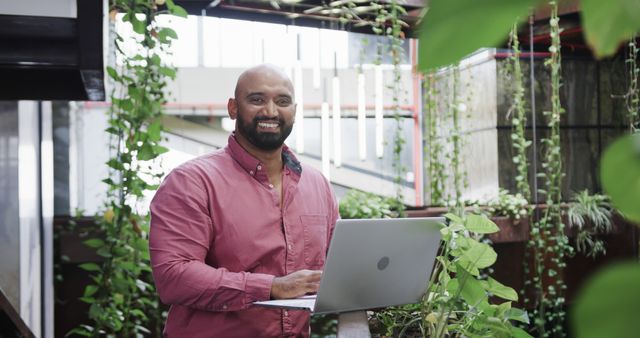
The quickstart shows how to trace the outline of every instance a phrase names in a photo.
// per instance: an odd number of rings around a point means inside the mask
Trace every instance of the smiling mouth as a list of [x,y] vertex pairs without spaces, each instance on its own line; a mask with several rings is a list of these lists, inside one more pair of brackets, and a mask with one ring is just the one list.
[[279,126],[279,124],[275,122],[258,122],[257,126],[261,129],[266,130],[274,130],[278,128]]

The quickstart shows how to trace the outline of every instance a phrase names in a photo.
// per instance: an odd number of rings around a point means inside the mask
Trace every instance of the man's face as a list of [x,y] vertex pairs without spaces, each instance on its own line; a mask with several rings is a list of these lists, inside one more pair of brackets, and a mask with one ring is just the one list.
[[235,112],[231,112],[233,118],[237,118],[236,125],[236,130],[255,147],[264,150],[275,150],[282,146],[284,142],[291,132],[293,126],[296,106],[293,100],[293,95],[290,82],[277,74],[256,74],[239,85],[238,92],[235,99]]

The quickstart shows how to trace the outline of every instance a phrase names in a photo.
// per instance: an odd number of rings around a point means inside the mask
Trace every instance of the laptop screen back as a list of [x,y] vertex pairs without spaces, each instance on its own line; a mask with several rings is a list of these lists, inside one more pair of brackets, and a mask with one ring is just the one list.
[[313,313],[343,312],[419,302],[426,289],[440,243],[440,224],[444,222],[443,218],[427,218],[373,219],[339,220],[335,227]]

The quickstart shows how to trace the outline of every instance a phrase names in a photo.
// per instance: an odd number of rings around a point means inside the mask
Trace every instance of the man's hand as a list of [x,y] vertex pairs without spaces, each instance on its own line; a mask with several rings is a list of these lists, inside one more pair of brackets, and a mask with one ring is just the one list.
[[313,293],[317,292],[322,273],[322,270],[299,270],[288,275],[280,277],[275,277],[272,283],[271,292],[271,299],[282,299],[295,298],[309,293]]

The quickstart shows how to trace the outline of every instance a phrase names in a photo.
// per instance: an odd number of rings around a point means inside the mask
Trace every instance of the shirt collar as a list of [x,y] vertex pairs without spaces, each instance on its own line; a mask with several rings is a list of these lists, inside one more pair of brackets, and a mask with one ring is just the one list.
[[[232,158],[250,175],[255,177],[260,180],[267,179],[266,169],[265,165],[245,150],[238,142],[235,137],[235,133],[233,133],[229,136],[227,149]],[[292,173],[298,176],[301,174],[302,170],[301,164],[293,153],[285,143],[282,150],[282,157],[284,166],[285,174]]]

